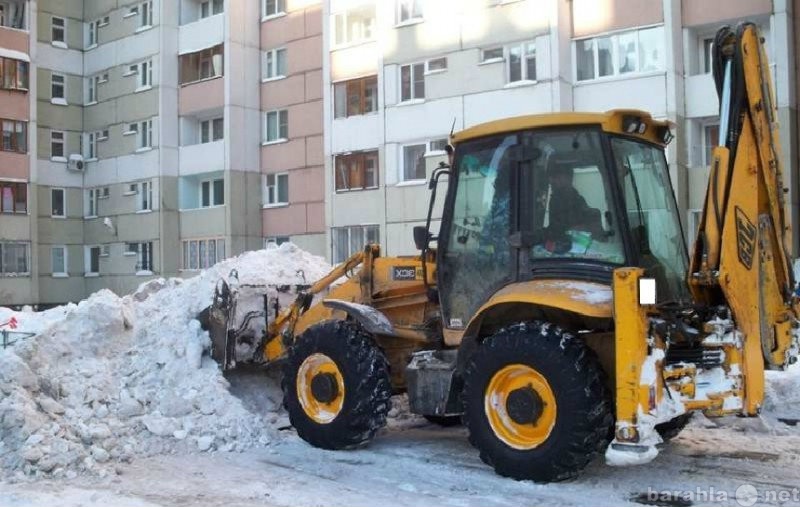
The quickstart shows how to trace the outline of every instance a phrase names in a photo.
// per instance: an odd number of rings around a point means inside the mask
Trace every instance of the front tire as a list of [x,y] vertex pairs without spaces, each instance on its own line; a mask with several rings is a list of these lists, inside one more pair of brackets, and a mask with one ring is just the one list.
[[289,351],[282,381],[285,405],[291,422],[300,437],[314,446],[326,449],[349,449],[365,444],[385,425],[390,406],[391,388],[388,363],[383,353],[368,333],[355,323],[347,321],[327,321],[308,328],[295,342]]
[[501,475],[520,480],[543,482],[559,481],[574,477],[607,445],[613,422],[611,396],[605,384],[603,371],[594,353],[584,342],[548,323],[532,322],[511,325],[485,340],[472,355],[465,370],[464,420],[469,432],[470,441],[480,452],[481,459]]

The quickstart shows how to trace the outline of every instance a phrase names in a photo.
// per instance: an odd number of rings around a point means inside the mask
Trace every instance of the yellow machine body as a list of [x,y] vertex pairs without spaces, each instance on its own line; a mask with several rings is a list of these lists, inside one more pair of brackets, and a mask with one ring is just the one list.
[[[282,357],[298,335],[323,321],[351,319],[361,321],[369,328],[391,364],[393,388],[401,391],[405,386],[403,371],[413,353],[433,349],[451,349],[467,356],[473,345],[509,323],[540,319],[576,331],[597,354],[612,388],[616,426],[610,454],[638,447],[644,460],[651,459],[656,439],[653,428],[688,411],[703,410],[708,416],[757,414],[764,400],[764,367],[783,368],[797,353],[797,311],[788,249],[788,232],[777,135],[768,66],[755,27],[744,28],[740,39],[748,103],[735,153],[723,146],[714,149],[713,166],[698,240],[690,258],[686,281],[694,306],[729,309],[730,319],[710,318],[696,329],[691,340],[701,356],[719,358],[711,367],[687,361],[665,361],[675,345],[687,331],[679,325],[666,325],[672,315],[661,306],[640,300],[642,282],[649,274],[640,266],[617,267],[609,284],[570,278],[547,278],[511,283],[496,289],[461,326],[445,320],[437,298],[437,250],[427,249],[418,257],[381,257],[379,245],[369,245],[332,271],[270,323],[263,351],[267,362]],[[487,123],[457,133],[450,139],[457,153],[461,144],[492,135],[535,129],[585,125],[663,148],[670,141],[662,134],[672,126],[639,110],[615,110],[600,114],[566,113],[516,117]],[[625,117],[636,117],[641,128],[633,132],[625,126]],[[380,316],[382,324],[370,329],[370,317]]]

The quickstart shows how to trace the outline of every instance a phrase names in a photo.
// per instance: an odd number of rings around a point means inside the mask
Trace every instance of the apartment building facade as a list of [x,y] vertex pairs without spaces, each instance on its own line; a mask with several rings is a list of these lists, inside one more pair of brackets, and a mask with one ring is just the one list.
[[30,28],[31,14],[25,2],[1,2],[0,7],[0,100],[0,120],[2,124],[2,142],[0,146],[0,221],[0,275],[4,283],[0,293],[14,294],[18,298],[34,299],[37,295],[36,289],[25,274],[32,274],[36,268],[31,265],[31,252],[35,245],[37,233],[37,222],[30,212],[36,209],[36,194],[32,193],[30,183],[36,176],[35,160],[32,156],[31,144],[36,136],[30,132],[35,129],[35,98],[36,76],[31,73],[31,62],[34,49],[31,43],[34,32]]
[[[0,90],[0,116],[8,119],[7,149],[0,150],[0,205],[0,258],[5,259],[0,277],[0,305],[53,304],[79,300],[104,287],[121,294],[156,276],[190,276],[226,257],[263,247],[266,241],[296,240],[305,247],[324,254],[323,185],[309,198],[306,172],[322,174],[321,113],[321,6],[318,2],[271,0],[241,2],[233,0],[0,0],[0,57],[14,61],[13,84]],[[261,157],[280,158],[266,138],[273,135],[267,121],[273,109],[284,109],[282,132],[291,117],[292,129],[279,140],[294,151],[279,164],[263,163]],[[267,75],[263,43],[281,47],[289,66],[285,76]],[[308,83],[297,96],[295,76]],[[297,151],[303,153],[303,163],[290,164]],[[284,23],[299,30],[284,36]],[[262,101],[262,93],[274,94],[272,101]],[[278,185],[267,173],[280,173]],[[282,220],[289,220],[291,227],[281,227]],[[289,217],[276,216],[287,209]]]
[[322,255],[327,254],[324,205],[325,201],[323,140],[322,1],[316,0],[277,0],[264,3],[264,17],[261,26],[262,69],[261,106],[263,113],[261,160],[264,194],[262,220],[264,241],[278,243],[290,240],[306,250]]
[[413,254],[412,227],[423,223],[430,195],[425,181],[444,156],[449,132],[494,119],[521,114],[634,107],[677,123],[677,137],[666,153],[689,241],[697,224],[716,127],[717,101],[710,72],[710,40],[719,25],[749,18],[759,24],[766,39],[775,81],[793,224],[798,224],[796,83],[800,78],[795,41],[800,19],[788,0],[734,0],[713,3],[697,0],[0,0],[0,118],[3,128],[0,171],[0,305],[53,304],[78,300],[103,287],[123,293],[156,276],[189,276],[223,258],[287,239],[336,263],[371,241],[380,242],[389,255]]
[[443,156],[441,151],[450,131],[509,116],[564,111],[602,111],[614,108],[639,108],[677,123],[677,139],[666,152],[688,242],[693,241],[706,186],[711,145],[715,143],[718,103],[710,69],[710,42],[718,26],[747,19],[758,23],[766,40],[774,76],[793,222],[798,224],[796,79],[794,28],[798,15],[787,0],[738,0],[719,2],[696,0],[396,0],[390,1],[330,0],[325,3],[325,145],[327,212],[332,260],[339,261],[355,251],[365,241],[380,241],[389,255],[413,254],[412,227],[424,223],[429,196],[426,180]]

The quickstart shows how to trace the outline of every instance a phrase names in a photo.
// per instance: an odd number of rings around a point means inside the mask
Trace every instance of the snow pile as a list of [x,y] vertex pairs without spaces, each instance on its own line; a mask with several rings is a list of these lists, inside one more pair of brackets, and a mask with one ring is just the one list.
[[800,421],[800,362],[791,366],[785,371],[766,371],[766,386],[764,408],[764,413],[771,418],[792,421]]
[[217,279],[226,278],[232,269],[237,269],[240,283],[285,285],[309,283],[325,275],[331,267],[321,258],[309,254],[289,243],[277,248],[253,252],[220,263],[191,279],[154,280],[142,285],[136,293],[122,298],[105,289],[76,305],[72,304],[39,313],[0,311],[0,323],[15,315],[20,330],[38,332],[37,336],[0,351],[0,469],[71,476],[84,471],[105,475],[112,463],[157,453],[219,450],[234,451],[269,442],[273,434],[270,425],[278,419],[277,413],[251,413],[228,390],[229,385],[214,362],[205,353],[211,340],[194,317],[211,302]]

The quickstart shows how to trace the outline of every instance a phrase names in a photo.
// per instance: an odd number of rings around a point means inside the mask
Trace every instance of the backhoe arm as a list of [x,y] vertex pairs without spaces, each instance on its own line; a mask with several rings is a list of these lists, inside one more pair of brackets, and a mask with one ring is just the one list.
[[[720,139],[713,151],[713,162],[700,227],[692,256],[688,282],[695,300],[710,306],[728,306],[744,340],[744,366],[748,384],[748,400],[761,400],[764,383],[751,381],[763,376],[763,368],[783,368],[791,359],[796,316],[789,242],[790,232],[787,216],[776,114],[771,75],[761,36],[753,23],[742,23],[735,30],[724,26],[717,34],[714,45],[714,76],[720,99]],[[747,406],[747,412],[755,412],[756,406]]]

